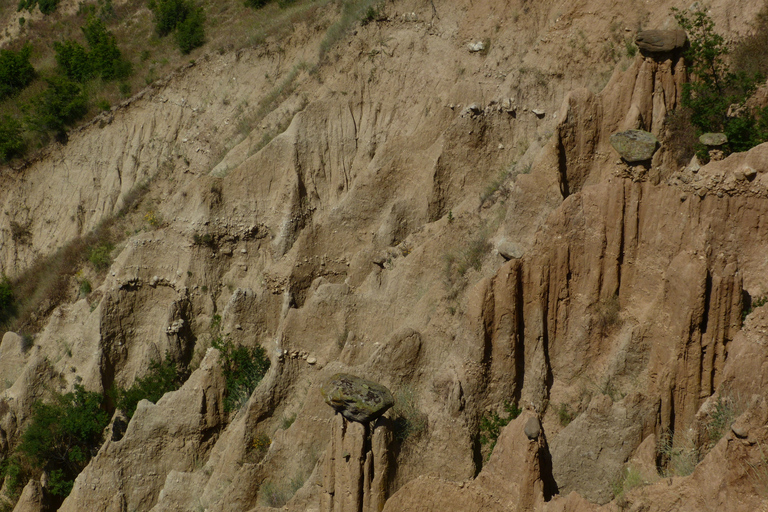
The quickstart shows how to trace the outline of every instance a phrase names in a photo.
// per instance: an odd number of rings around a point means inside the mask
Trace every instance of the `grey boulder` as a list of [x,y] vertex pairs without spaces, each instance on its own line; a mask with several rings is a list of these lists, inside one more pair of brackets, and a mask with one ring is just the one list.
[[652,133],[641,130],[629,130],[616,133],[610,136],[610,142],[613,147],[625,161],[632,163],[650,160],[658,147],[658,141]]
[[635,41],[638,48],[646,52],[654,53],[669,52],[684,46],[687,40],[687,35],[685,31],[681,30],[647,30],[639,32],[636,36]]
[[334,375],[323,384],[320,391],[326,403],[348,420],[363,423],[375,420],[386,412],[394,403],[393,396],[389,389],[382,385],[350,374],[339,373]]

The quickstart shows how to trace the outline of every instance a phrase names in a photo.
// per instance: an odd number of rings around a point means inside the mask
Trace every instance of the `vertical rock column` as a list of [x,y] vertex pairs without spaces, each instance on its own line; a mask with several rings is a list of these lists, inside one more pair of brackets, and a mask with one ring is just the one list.
[[321,512],[378,512],[382,510],[387,497],[388,448],[391,437],[389,430],[380,422],[374,423],[372,434],[369,424],[347,421],[340,415],[336,415],[332,422],[332,433],[323,468],[323,483],[324,491],[321,498]]

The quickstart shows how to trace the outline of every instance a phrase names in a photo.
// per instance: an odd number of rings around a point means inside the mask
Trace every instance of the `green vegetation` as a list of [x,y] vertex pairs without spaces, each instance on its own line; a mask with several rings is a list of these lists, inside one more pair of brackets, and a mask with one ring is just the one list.
[[66,127],[72,125],[86,114],[88,108],[86,95],[81,85],[62,76],[55,76],[45,79],[48,87],[32,99],[30,112],[26,119],[27,125],[34,130],[42,134],[54,133],[57,139],[66,139]]
[[297,475],[286,484],[280,485],[270,481],[266,481],[261,484],[259,490],[259,499],[261,503],[267,506],[275,508],[282,508],[304,484],[305,479]]
[[270,362],[265,350],[259,346],[252,348],[241,346],[236,346],[230,341],[217,337],[212,342],[212,346],[220,351],[220,359],[225,379],[226,394],[224,404],[226,411],[237,411],[247,402],[251,394],[265,375],[270,366]]
[[205,15],[201,7],[196,6],[191,0],[150,0],[148,6],[155,16],[155,28],[159,37],[164,37],[176,31],[176,38],[177,44],[182,53],[186,54],[205,43],[204,29]]
[[51,14],[56,11],[60,0],[20,0],[18,4],[17,11],[25,9],[29,12],[32,12],[36,6],[39,6],[41,12],[45,15]]
[[167,354],[163,362],[151,361],[147,375],[136,380],[129,389],[114,389],[112,393],[114,397],[116,407],[123,410],[130,419],[134,415],[138,402],[144,399],[156,403],[165,393],[179,389],[184,381],[175,361]]
[[34,80],[36,73],[29,60],[31,54],[32,48],[28,43],[22,49],[17,52],[5,49],[0,49],[0,99],[17,94]]
[[732,397],[728,397],[718,396],[714,411],[709,416],[709,421],[706,426],[706,430],[708,435],[711,447],[715,445],[729,430],[738,415],[736,408],[736,404]]
[[[729,151],[744,151],[768,139],[768,107],[754,111],[745,106],[747,100],[764,78],[766,69],[733,68],[726,59],[730,51],[723,37],[715,32],[714,23],[704,9],[691,12],[673,9],[674,16],[680,26],[688,33],[690,44],[684,55],[692,81],[684,85],[681,103],[686,112],[687,118],[698,134],[709,132],[722,132],[727,134]],[[698,153],[705,161],[708,157],[705,148],[699,145]]]
[[765,296],[758,297],[754,299],[750,298],[744,301],[744,306],[742,312],[742,322],[744,322],[747,316],[753,312],[755,308],[759,308],[768,303],[768,295],[763,295]]
[[111,253],[114,248],[113,244],[107,241],[102,241],[88,249],[88,260],[97,271],[102,271],[108,269],[112,262]]
[[45,470],[49,472],[51,493],[62,498],[66,497],[71,490],[75,478],[88,463],[93,452],[100,447],[102,432],[109,422],[109,416],[101,407],[103,396],[98,393],[85,391],[82,386],[76,385],[74,392],[54,395],[52,403],[37,402],[33,407],[32,420],[22,435],[21,442],[17,449],[17,456],[21,462],[20,467],[31,467],[34,472]]
[[125,78],[131,74],[131,63],[123,59],[120,51],[117,46],[115,36],[108,30],[102,19],[92,15],[81,29],[91,52],[85,50],[83,46],[72,40],[67,40],[62,43],[54,42],[57,63],[68,78],[82,82],[97,75],[105,81]]
[[576,417],[576,413],[570,409],[567,403],[561,403],[557,409],[558,419],[561,426],[566,426]]
[[365,20],[374,8],[374,16],[379,17],[376,7],[381,0],[346,0],[343,5],[341,18],[329,27],[324,38],[320,44],[320,59],[322,60],[330,49],[345,36],[356,22]]
[[403,441],[412,436],[417,436],[424,432],[428,425],[428,419],[426,415],[419,410],[416,404],[416,396],[413,390],[410,386],[405,386],[395,393],[395,403],[392,409],[391,416],[393,420],[393,432],[396,439]]
[[516,418],[522,413],[522,409],[515,404],[511,404],[505,400],[503,406],[505,417],[500,416],[497,412],[493,411],[484,414],[480,421],[479,434],[480,443],[487,449],[486,460],[490,458],[492,452],[496,444],[502,428],[509,424],[510,421]]
[[23,131],[21,122],[7,115],[0,116],[0,162],[8,162],[13,158],[24,153],[26,145],[23,136]]
[[685,438],[676,443],[673,434],[667,431],[661,435],[658,445],[658,450],[661,456],[660,474],[663,476],[686,476],[691,474],[700,460],[700,452],[691,439]]
[[621,500],[625,494],[635,488],[646,484],[640,472],[633,467],[630,466],[625,468],[617,479],[611,483],[611,486],[614,498]]
[[16,302],[13,291],[12,285],[9,279],[3,274],[0,280],[0,325],[5,324],[16,312]]

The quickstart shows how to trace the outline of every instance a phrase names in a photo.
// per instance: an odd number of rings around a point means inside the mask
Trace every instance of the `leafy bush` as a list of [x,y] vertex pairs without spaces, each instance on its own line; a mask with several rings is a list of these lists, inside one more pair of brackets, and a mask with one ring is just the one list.
[[37,402],[33,405],[31,422],[24,432],[17,450],[22,459],[36,469],[49,471],[51,493],[60,497],[66,497],[71,490],[74,479],[88,463],[93,453],[97,450],[101,443],[102,432],[109,422],[109,415],[101,409],[102,395],[94,392],[87,392],[82,386],[76,385],[74,392],[55,396],[52,403]]
[[[690,121],[699,132],[723,132],[728,136],[730,150],[735,151],[744,151],[760,143],[768,138],[768,108],[753,113],[744,107],[746,101],[764,77],[758,72],[749,73],[744,69],[734,72],[725,60],[729,50],[723,37],[715,32],[714,23],[704,9],[689,13],[689,12],[673,9],[674,16],[679,24],[689,35],[690,45],[684,54],[688,68],[693,80],[684,85],[681,105],[690,110]],[[699,152],[706,160],[706,153],[701,147]]]
[[205,16],[202,8],[197,7],[192,9],[186,19],[178,25],[176,35],[176,41],[179,48],[183,54],[188,54],[194,49],[201,46],[205,43],[204,26]]
[[57,62],[66,76],[74,80],[82,82],[94,76],[100,76],[103,80],[123,79],[131,74],[131,63],[123,59],[120,51],[117,46],[115,36],[106,27],[103,21],[95,16],[90,16],[82,29],[90,50],[90,53],[80,44],[72,40],[68,40],[61,43],[55,41],[54,46]]
[[105,24],[99,17],[91,16],[82,28],[83,33],[91,51],[88,57],[95,73],[105,80],[121,79],[131,75],[131,66],[129,62],[123,59],[120,51],[117,46],[115,37],[112,32],[108,31]]
[[66,133],[65,127],[71,125],[84,116],[87,111],[87,98],[81,86],[77,83],[65,77],[55,76],[45,80],[48,86],[44,91],[31,100],[31,113],[27,118],[27,124],[33,129],[42,133],[53,132],[60,138],[64,137]]
[[125,411],[130,419],[135,412],[138,402],[144,399],[154,403],[158,401],[165,393],[179,389],[182,383],[182,377],[175,362],[167,355],[163,362],[152,361],[147,375],[136,380],[129,389],[117,389],[113,391],[116,407]]
[[482,446],[487,446],[487,451],[486,460],[490,457],[498,439],[501,430],[504,426],[508,425],[510,421],[516,418],[522,413],[522,409],[515,405],[505,401],[503,407],[506,416],[502,417],[495,411],[487,413],[480,419],[480,435],[479,439]]
[[29,61],[32,47],[28,44],[17,52],[10,50],[0,49],[0,100],[6,97],[16,94],[30,84],[35,77],[36,73]]
[[685,438],[679,442],[675,442],[673,434],[668,431],[661,435],[658,445],[658,449],[661,456],[660,474],[663,476],[688,476],[693,472],[700,459],[700,453],[698,449],[690,438]]
[[62,42],[54,42],[53,46],[54,48],[56,61],[64,74],[70,79],[82,82],[93,76],[94,70],[87,51],[84,47],[75,41],[71,40]]
[[0,116],[0,162],[7,162],[14,157],[23,155],[25,148],[25,143],[23,137],[23,132],[21,123],[17,120],[7,115]]
[[709,415],[710,419],[706,426],[706,429],[711,445],[716,444],[730,428],[738,415],[735,401],[730,397],[726,397],[718,396],[714,411]]
[[57,8],[59,0],[20,0],[18,4],[17,11],[25,9],[30,12],[34,11],[35,6],[39,6],[41,12],[45,15],[52,14]]
[[563,426],[567,426],[574,419],[576,415],[570,408],[566,403],[562,403],[558,406],[557,411],[559,423]]
[[100,271],[105,270],[110,266],[112,262],[111,253],[114,247],[110,242],[104,241],[88,249],[88,259],[95,269]]
[[205,17],[202,8],[195,6],[191,0],[150,0],[148,5],[154,14],[156,31],[159,37],[164,37],[177,30],[176,41],[181,51],[186,54],[193,49],[202,45],[205,41],[204,32],[204,26]]
[[226,411],[237,410],[245,404],[253,391],[265,375],[270,366],[270,362],[264,349],[259,346],[252,348],[241,346],[235,346],[231,341],[215,338],[212,342],[212,346],[220,351],[220,358],[226,385],[226,393],[224,405]]

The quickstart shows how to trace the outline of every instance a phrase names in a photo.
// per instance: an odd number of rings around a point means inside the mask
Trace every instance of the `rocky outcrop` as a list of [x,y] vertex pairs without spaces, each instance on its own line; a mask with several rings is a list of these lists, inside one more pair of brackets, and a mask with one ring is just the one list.
[[331,439],[322,464],[322,492],[320,496],[320,512],[380,512],[388,498],[388,482],[390,467],[390,445],[392,437],[386,421],[381,421],[374,424],[363,424],[356,422],[349,422],[337,415],[331,425]]
[[478,512],[484,511],[529,510],[541,508],[557,491],[551,472],[551,467],[546,438],[542,431],[534,440],[525,434],[525,426],[533,416],[528,412],[513,421],[502,430],[490,459],[477,478],[469,482],[450,482],[439,478],[422,476],[404,486],[389,499],[384,508],[385,512],[435,511]]

